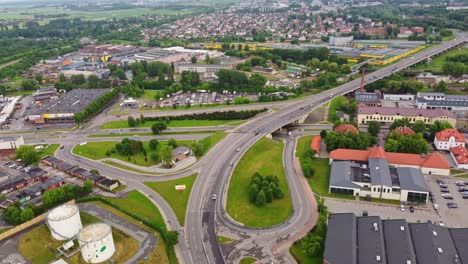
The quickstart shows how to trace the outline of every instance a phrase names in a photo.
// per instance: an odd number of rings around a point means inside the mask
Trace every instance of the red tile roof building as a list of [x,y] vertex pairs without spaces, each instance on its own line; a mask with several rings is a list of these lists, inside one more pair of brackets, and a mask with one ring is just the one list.
[[344,133],[349,133],[358,134],[359,132],[358,128],[351,124],[339,124],[334,130],[335,132]]
[[379,158],[386,159],[389,164],[398,167],[402,166],[405,167],[413,167],[422,169],[420,170],[425,174],[450,175],[450,166],[447,160],[445,160],[439,153],[433,153],[426,156],[415,154],[401,153],[385,152],[383,148],[379,146],[375,146],[367,150],[337,149],[330,152],[330,163],[334,160],[342,160],[366,162],[371,158]]
[[415,133],[415,131],[409,127],[403,126],[401,126],[396,128],[391,132],[393,133],[397,133],[399,135],[404,135],[402,136],[409,135],[414,135]]
[[434,146],[439,150],[448,150],[454,147],[459,146],[465,147],[465,139],[463,135],[456,129],[445,129],[445,130],[437,132],[435,135],[434,142]]
[[409,108],[387,107],[358,107],[358,124],[365,124],[371,121],[376,121],[389,124],[394,122],[396,120],[407,118],[410,123],[414,123],[419,120],[424,122],[426,124],[432,124],[436,121],[445,122],[451,123],[450,124],[455,127],[456,123],[456,118],[454,113],[450,111],[442,109],[425,109]]
[[468,169],[468,153],[467,149],[463,146],[460,145],[455,147],[450,148],[450,155],[459,169]]
[[315,150],[318,154],[320,150],[321,141],[321,137],[320,136],[316,136],[314,137],[313,137],[311,142],[311,146],[310,146],[312,150]]

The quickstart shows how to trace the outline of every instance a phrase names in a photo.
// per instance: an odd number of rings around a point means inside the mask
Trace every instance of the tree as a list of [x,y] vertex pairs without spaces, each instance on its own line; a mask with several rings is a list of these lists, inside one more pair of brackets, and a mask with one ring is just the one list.
[[368,133],[375,137],[379,134],[381,125],[378,121],[370,121],[368,124]]
[[417,133],[424,133],[426,130],[426,123],[425,125],[424,121],[419,120],[415,122],[412,126],[413,130]]
[[177,231],[173,230],[169,231],[166,231],[165,240],[169,247],[171,247],[177,244],[178,243],[178,239],[179,233]]
[[160,158],[158,152],[153,152],[150,154],[150,158],[153,162],[154,161],[160,160],[158,159]]
[[83,191],[86,193],[91,193],[94,186],[94,182],[92,180],[88,179],[86,179],[83,184]]
[[31,79],[26,79],[21,82],[21,84],[22,88],[27,91],[35,90],[39,87],[36,81]]
[[450,75],[455,77],[459,77],[463,75],[467,70],[467,68],[463,63],[459,62],[445,62],[442,68],[443,73],[447,75]]
[[171,148],[176,148],[178,146],[177,142],[174,138],[170,138],[172,139],[169,139],[167,145],[173,147]]
[[389,129],[392,130],[393,130],[398,127],[410,127],[411,125],[409,119],[405,118],[396,120],[390,125]]
[[165,166],[170,167],[172,164],[172,160],[173,156],[172,152],[173,148],[172,147],[168,145],[163,147],[161,153],[161,158]]
[[256,199],[255,204],[260,207],[264,206],[266,203],[266,198],[265,193],[262,189],[258,194]]
[[309,178],[313,176],[315,172],[315,171],[310,161],[310,159],[306,159],[302,167],[302,170],[305,177]]
[[449,128],[453,128],[453,127],[450,123],[446,122],[435,121],[433,124],[429,125],[429,130],[432,140],[434,137],[436,132],[442,131]]
[[167,128],[167,126],[166,122],[162,121],[160,121],[156,122],[156,123],[152,125],[151,129],[153,134],[158,134],[160,133]]
[[89,76],[87,81],[88,83],[87,85],[89,89],[94,89],[99,87],[99,84],[100,80],[95,74]]
[[258,190],[258,186],[255,184],[250,184],[249,187],[249,200],[253,203],[255,203],[257,198],[257,195],[259,191]]
[[399,144],[397,140],[393,139],[389,138],[391,139],[387,139],[384,146],[385,150],[385,151],[390,152],[398,152]]
[[191,149],[194,155],[198,158],[202,156],[203,154],[203,148],[201,144],[202,143],[196,142],[193,145],[192,143]]
[[192,56],[191,58],[191,62],[194,64],[197,63],[197,57],[196,56]]
[[34,212],[31,207],[26,207],[20,214],[20,220],[23,224],[24,223],[34,218],[35,216]]
[[136,125],[136,123],[135,118],[134,118],[131,116],[129,116],[127,120],[129,128],[130,127],[135,127]]
[[156,139],[151,139],[149,142],[149,148],[152,150],[156,150],[159,146],[159,141]]
[[325,139],[327,135],[327,131],[325,130],[321,130],[320,135],[322,139]]
[[100,170],[95,169],[91,169],[90,172],[96,175],[101,175],[99,171]]
[[38,161],[40,157],[39,158],[39,153],[35,150],[34,146],[28,145],[21,145],[16,151],[16,159],[21,159],[22,163],[26,166],[30,165]]
[[59,79],[58,79],[60,83],[65,83],[66,82],[66,78],[64,74],[60,74],[59,77]]
[[114,73],[113,72],[113,76],[114,76],[119,79],[122,80],[126,80],[127,78],[125,73],[123,69],[124,68],[118,67]]
[[435,90],[436,92],[445,93],[445,92],[447,88],[447,84],[446,86],[445,80],[444,82],[443,80],[439,82],[438,85],[435,86]]
[[83,74],[79,74],[77,75],[73,75],[71,76],[71,80],[72,84],[79,85],[85,84],[86,80]]
[[35,77],[35,79],[40,85],[43,81],[43,76],[40,74],[36,74]]

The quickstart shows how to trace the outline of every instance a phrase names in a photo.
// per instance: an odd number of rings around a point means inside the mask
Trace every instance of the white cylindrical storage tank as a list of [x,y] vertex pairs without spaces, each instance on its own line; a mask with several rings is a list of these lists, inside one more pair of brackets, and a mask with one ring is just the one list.
[[112,230],[111,226],[105,223],[97,223],[84,227],[79,234],[78,239],[81,249],[82,258],[88,263],[98,263],[103,262],[111,258],[115,252],[115,247],[112,234]]
[[66,204],[57,207],[53,209],[47,214],[46,221],[48,226],[51,231],[52,237],[57,240],[68,240],[73,238],[77,236],[82,228],[82,224],[81,221],[78,207],[76,205],[72,205]]

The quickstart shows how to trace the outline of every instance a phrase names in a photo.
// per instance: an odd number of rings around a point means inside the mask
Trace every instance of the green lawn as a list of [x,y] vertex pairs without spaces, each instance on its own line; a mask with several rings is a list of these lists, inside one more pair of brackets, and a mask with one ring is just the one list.
[[251,257],[247,257],[242,259],[241,259],[239,263],[240,264],[252,264],[256,262],[258,260],[256,259]]
[[155,90],[145,90],[143,94],[143,95],[139,98],[148,100],[153,101],[155,101],[155,98],[154,98],[157,93],[161,91]]
[[109,201],[112,203],[116,204],[121,207],[123,211],[128,211],[137,214],[151,222],[157,225],[165,226],[164,220],[158,208],[144,195],[140,192],[136,190],[129,192],[125,198],[116,198],[104,197],[104,199]]
[[125,170],[126,170],[138,173],[152,175],[158,176],[162,174],[159,173],[147,172],[148,171],[139,170],[128,166],[122,165],[122,164],[111,161],[106,160],[102,162],[102,163],[115,167]]
[[118,187],[111,191],[114,193],[116,193],[121,192],[127,188],[127,185],[122,184],[121,183]]
[[446,58],[450,56],[460,55],[463,54],[468,56],[468,49],[466,48],[460,50],[458,49],[453,49],[449,51],[448,52],[434,58],[432,60],[430,64],[418,64],[418,65],[414,67],[414,69],[431,71],[440,72],[442,68],[442,67],[446,61]]
[[[55,151],[57,150],[60,145],[61,144],[43,144],[44,149],[40,151],[39,150],[40,156],[40,158],[42,158],[49,155],[54,155]],[[34,146],[38,146],[40,145],[36,145]]]
[[[292,205],[282,161],[282,153],[284,145],[282,141],[271,140],[266,138],[262,138],[247,151],[236,167],[231,178],[228,192],[227,207],[227,211],[232,218],[250,227],[270,227],[284,222],[292,213]],[[248,190],[248,184],[255,171],[265,176],[272,175],[278,176],[281,187],[286,195],[281,199],[276,199],[262,207],[258,207],[249,201]]]
[[[174,211],[178,219],[179,222],[183,227],[185,220],[186,211],[191,190],[196,178],[197,174],[192,175],[181,179],[163,182],[145,182],[145,186],[146,185],[161,195],[170,205]],[[182,191],[176,191],[175,188],[176,185],[185,185],[186,189]]]
[[[307,179],[309,185],[313,191],[315,193],[321,196],[333,197],[337,198],[348,199],[356,199],[352,196],[332,194],[328,192],[329,187],[330,167],[329,163],[329,159],[325,158],[314,158],[311,162],[315,172],[313,177]],[[299,159],[302,165],[304,161],[303,153],[310,147],[311,140],[315,136],[303,136],[298,141],[296,155]]]
[[[44,224],[30,230],[23,236],[21,238],[18,244],[18,251],[29,260],[33,263],[46,264],[56,259],[56,255],[57,253],[56,248],[64,243],[63,241],[57,241],[52,239],[50,232],[46,225]],[[113,258],[116,262],[114,263],[124,263],[138,251],[138,241],[132,237],[118,229],[114,228],[113,227],[112,232],[116,249],[116,252]],[[80,212],[81,219],[84,226],[97,222],[101,222],[101,220],[84,212]],[[67,263],[74,264],[78,264],[83,263],[80,252],[69,258],[63,258]]]
[[323,257],[311,257],[305,254],[305,253],[300,243],[295,243],[291,246],[290,251],[290,252],[297,261],[298,263],[303,264],[322,264],[323,262]]
[[[184,120],[172,120],[168,123],[168,127],[193,127],[214,126],[234,124],[241,124],[238,122],[242,120],[201,120],[188,119]],[[102,125],[100,128],[103,129],[109,129],[130,128],[127,120],[120,120],[116,121],[111,121]],[[158,121],[146,121],[145,124],[140,125],[139,127],[144,128],[148,128]]]
[[[150,133],[117,133],[109,134],[111,133],[105,134],[91,134],[87,136],[92,138],[95,137],[99,138],[106,137],[119,137],[124,136],[128,137],[137,136],[154,136],[154,134],[149,132]],[[217,131],[213,130],[208,130],[200,131],[196,130],[198,131],[169,131],[163,132],[157,135],[172,135],[191,134],[197,134],[214,133]]]
[[224,244],[229,243],[234,241],[236,240],[227,237],[221,236],[217,236],[217,239],[220,244]]
[[199,141],[202,146],[203,150],[204,155],[205,154],[216,144],[227,135],[223,132],[222,131],[218,131],[213,135],[200,140],[201,141]]
[[328,114],[328,121],[333,123],[334,121],[339,120],[339,118],[336,113],[336,111],[340,109],[340,106],[348,102],[348,100],[346,97],[342,96],[339,96],[330,101],[329,105]]
[[[112,150],[118,142],[116,141],[104,141],[102,142],[89,142],[84,145],[78,145],[73,148],[72,152],[78,155],[95,160],[106,158],[113,158],[117,159],[134,164],[142,166],[150,166],[155,165],[161,162],[160,158],[154,161],[150,159],[151,153],[156,151],[160,151],[165,144],[166,146],[168,141],[159,141],[161,146],[156,150],[151,150],[148,145],[149,144],[148,140],[143,142],[144,147],[147,152],[148,156],[146,161],[143,153],[139,153],[135,155],[130,156],[130,160],[128,160],[128,157],[122,155],[116,152],[111,154],[110,156],[106,156],[106,152]],[[193,141],[177,141],[179,146],[184,145],[190,146]]]

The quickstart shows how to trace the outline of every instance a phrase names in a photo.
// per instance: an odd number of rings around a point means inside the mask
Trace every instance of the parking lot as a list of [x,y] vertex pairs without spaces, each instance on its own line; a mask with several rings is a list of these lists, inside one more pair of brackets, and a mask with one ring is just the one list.
[[[458,191],[459,186],[456,186],[455,181],[464,179],[452,177],[446,177],[431,175],[426,175],[426,181],[430,190],[434,196],[435,202],[438,206],[438,210],[434,210],[432,201],[428,201],[427,205],[422,205],[414,206],[415,210],[412,214],[408,209],[407,205],[405,211],[401,211],[400,206],[396,205],[359,201],[339,199],[329,198],[325,198],[325,204],[330,212],[337,213],[347,213],[351,212],[358,216],[362,216],[363,212],[367,211],[369,215],[374,215],[379,216],[383,219],[405,219],[410,222],[426,222],[429,220],[438,223],[441,221],[447,226],[452,227],[467,227],[468,219],[468,199],[463,199],[461,195]],[[446,182],[449,192],[453,195],[453,200],[448,200],[443,198],[436,180],[442,180]],[[452,202],[457,204],[459,208],[448,208],[447,203]]]
[[173,104],[180,105],[184,105],[188,104],[193,105],[221,104],[225,104],[227,102],[234,103],[234,99],[240,96],[248,98],[252,101],[257,101],[259,97],[255,94],[240,94],[232,93],[224,92],[226,93],[208,92],[195,92],[191,93],[181,93],[171,97],[163,99],[164,100],[159,101],[160,106],[165,107],[172,107]]

